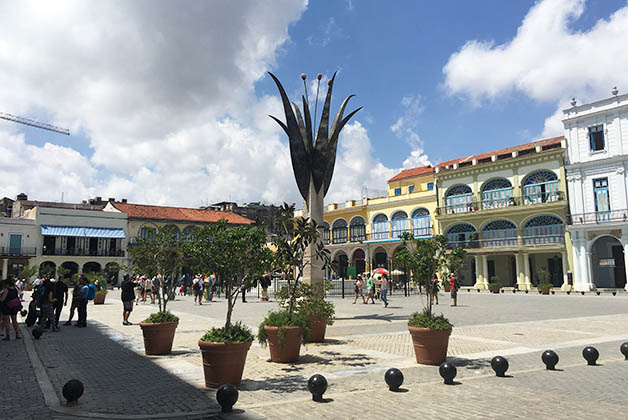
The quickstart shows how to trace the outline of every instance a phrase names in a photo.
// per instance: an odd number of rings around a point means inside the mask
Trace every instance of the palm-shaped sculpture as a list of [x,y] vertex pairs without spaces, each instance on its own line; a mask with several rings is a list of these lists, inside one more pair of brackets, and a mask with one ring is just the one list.
[[323,199],[326,194],[331,182],[334,169],[338,139],[342,129],[352,116],[359,111],[361,107],[355,110],[343,118],[344,111],[348,102],[354,95],[348,96],[341,105],[329,132],[329,111],[334,80],[336,72],[328,83],[328,89],[317,134],[315,144],[313,140],[313,130],[309,107],[306,97],[302,96],[303,106],[303,115],[295,102],[294,111],[283,87],[279,81],[273,74],[269,73],[278,87],[282,101],[286,118],[286,125],[275,116],[270,116],[281,126],[288,136],[292,163],[294,173],[300,193],[307,203],[311,180],[317,195],[321,193]]

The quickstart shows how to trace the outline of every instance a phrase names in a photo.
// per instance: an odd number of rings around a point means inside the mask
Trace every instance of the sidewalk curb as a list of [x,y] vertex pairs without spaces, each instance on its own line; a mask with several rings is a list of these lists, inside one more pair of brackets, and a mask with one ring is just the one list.
[[74,408],[63,406],[36,351],[33,340],[31,336],[31,331],[22,325],[19,326],[24,340],[25,347],[47,407],[52,411],[62,414],[81,418],[108,419],[127,419],[131,420],[135,419],[139,420],[148,419],[164,419],[201,416],[210,416],[223,414],[219,409],[187,412],[180,412],[156,414],[126,414],[102,413],[85,411],[78,408]]

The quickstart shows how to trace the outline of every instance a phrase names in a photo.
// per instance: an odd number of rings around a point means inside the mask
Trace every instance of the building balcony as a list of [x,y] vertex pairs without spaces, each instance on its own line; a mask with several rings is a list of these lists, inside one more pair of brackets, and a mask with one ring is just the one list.
[[620,210],[614,210],[594,212],[574,214],[570,214],[567,216],[569,225],[603,224],[606,223],[622,223],[628,221],[628,209],[624,209]]
[[427,225],[422,225],[414,227],[410,226],[405,228],[394,228],[388,224],[387,228],[366,234],[363,230],[355,230],[347,232],[345,229],[331,229],[331,236],[327,230],[323,241],[325,245],[335,245],[342,244],[361,243],[369,241],[391,241],[396,240],[401,241],[400,237],[402,233],[406,232],[411,233],[417,238],[424,237],[429,237],[433,236],[431,224]]
[[13,257],[18,256],[23,256],[27,257],[36,255],[37,248],[33,247],[0,247],[0,256],[9,256]]
[[561,191],[544,192],[525,194],[521,196],[506,196],[485,198],[479,201],[470,199],[465,202],[438,207],[436,210],[436,216],[445,216],[482,211],[481,212],[517,207],[529,208],[527,207],[565,201],[565,194]]
[[468,249],[480,249],[511,248],[520,246],[529,247],[542,246],[563,245],[565,241],[564,233],[528,236],[513,235],[505,232],[499,235],[486,236],[480,239],[473,239],[469,238],[465,240],[450,240],[448,245],[455,247],[460,247]]
[[84,256],[107,257],[124,257],[126,253],[122,250],[89,250],[74,248],[59,248],[55,249],[43,249],[43,255],[56,256]]

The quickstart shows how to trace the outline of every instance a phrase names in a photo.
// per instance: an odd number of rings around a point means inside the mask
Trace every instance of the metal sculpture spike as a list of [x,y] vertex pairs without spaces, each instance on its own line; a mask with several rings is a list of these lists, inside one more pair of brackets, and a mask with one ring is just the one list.
[[329,129],[329,121],[332,90],[336,72],[329,81],[328,89],[316,137],[316,143],[313,142],[312,123],[310,117],[309,105],[305,97],[303,97],[303,115],[295,103],[290,102],[283,87],[277,78],[269,72],[280,93],[286,118],[286,124],[274,116],[269,116],[281,126],[288,136],[293,170],[299,190],[303,198],[307,200],[309,186],[312,178],[316,193],[323,192],[322,197],[326,195],[331,182],[334,169],[339,135],[345,125],[362,107],[356,109],[343,118],[344,111],[349,101],[354,95],[350,95],[344,100],[335,117],[330,130]]

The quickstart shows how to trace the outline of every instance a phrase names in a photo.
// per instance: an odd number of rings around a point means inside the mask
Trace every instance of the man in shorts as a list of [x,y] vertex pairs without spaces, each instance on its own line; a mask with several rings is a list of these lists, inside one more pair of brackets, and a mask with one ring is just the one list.
[[129,316],[132,311],[135,298],[135,292],[134,294],[135,285],[130,279],[129,275],[125,273],[123,281],[121,285],[121,299],[123,303],[123,325],[132,325],[132,323],[128,321]]
[[197,301],[199,305],[202,305],[203,283],[203,281],[198,274],[196,276],[193,281],[194,300],[195,304]]
[[456,307],[457,305],[457,295],[458,285],[455,277],[453,273],[451,273],[449,278],[450,288],[450,294],[453,301],[452,307]]

